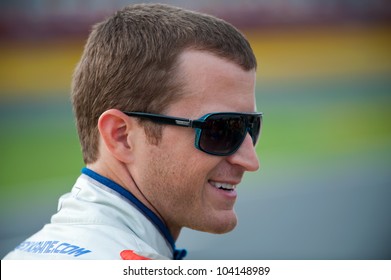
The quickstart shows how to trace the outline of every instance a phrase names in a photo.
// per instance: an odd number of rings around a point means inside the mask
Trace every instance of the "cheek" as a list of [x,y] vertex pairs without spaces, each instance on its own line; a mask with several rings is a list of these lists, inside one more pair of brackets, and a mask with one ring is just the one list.
[[148,192],[148,195],[154,199],[155,203],[159,204],[163,208],[170,208],[168,210],[174,210],[181,211],[185,208],[193,207],[197,207],[198,204],[202,204],[205,193],[205,188],[209,175],[216,165],[215,160],[208,160],[202,159],[203,155],[197,155],[198,151],[191,153],[176,152],[176,149],[172,149],[171,152],[161,151],[155,151],[155,155],[150,157],[147,164],[144,177],[145,181],[144,186]]
[[218,160],[216,157],[212,157],[196,149],[194,143],[195,131],[192,129],[177,127],[166,127],[164,135],[161,142],[151,150],[152,152],[151,158],[154,158],[152,164],[158,164],[157,169],[160,169],[161,175],[167,180],[174,181],[178,183],[174,185],[186,186],[190,184],[194,186],[197,182],[204,181],[210,172],[217,164]]
[[148,170],[148,178],[157,178],[160,182],[165,184],[165,188],[170,189],[174,193],[179,194],[183,192],[190,191],[196,192],[201,190],[201,188],[205,183],[211,170],[213,169],[214,165],[201,160],[200,158],[193,155],[181,153],[165,153],[155,154],[155,156],[150,158]]

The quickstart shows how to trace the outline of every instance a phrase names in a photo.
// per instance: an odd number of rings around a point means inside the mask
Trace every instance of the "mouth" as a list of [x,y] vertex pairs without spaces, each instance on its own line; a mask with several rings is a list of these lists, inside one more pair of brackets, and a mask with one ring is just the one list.
[[219,182],[209,180],[209,182],[212,186],[216,188],[224,191],[231,192],[235,191],[236,187],[236,184],[232,184]]

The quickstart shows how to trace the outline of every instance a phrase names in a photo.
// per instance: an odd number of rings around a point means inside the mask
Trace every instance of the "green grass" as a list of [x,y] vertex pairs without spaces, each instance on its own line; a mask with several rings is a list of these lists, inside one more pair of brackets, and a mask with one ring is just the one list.
[[71,166],[78,163],[77,159],[80,155],[77,141],[73,130],[69,130],[65,129],[60,132],[52,130],[49,128],[41,127],[42,131],[31,131],[25,128],[24,133],[18,132],[2,139],[1,143],[3,147],[7,147],[2,153],[3,160],[0,164],[2,172],[1,183],[5,185],[11,185],[21,183],[32,180],[37,180],[47,177],[56,177],[64,175],[75,170]]
[[75,130],[67,125],[55,127],[49,124],[42,123],[38,126],[30,123],[29,125],[18,124],[13,129],[9,129],[6,134],[1,136],[0,143],[2,148],[0,166],[1,173],[0,180],[1,192],[10,192],[25,191],[17,187],[41,181],[78,175],[82,166],[81,154],[77,137]]
[[264,126],[260,142],[257,148],[259,153],[265,153],[272,154],[279,157],[286,157],[298,155],[305,157],[315,157],[329,155],[363,152],[374,149],[384,149],[390,147],[391,131],[389,121],[391,118],[391,112],[387,103],[357,104],[340,104],[333,106],[323,105],[317,105],[316,110],[306,109],[296,110],[292,108],[282,111],[277,109],[265,115]]

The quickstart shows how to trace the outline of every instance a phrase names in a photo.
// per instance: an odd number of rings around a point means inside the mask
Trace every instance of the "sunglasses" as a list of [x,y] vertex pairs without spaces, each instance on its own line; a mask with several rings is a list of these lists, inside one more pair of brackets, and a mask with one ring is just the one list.
[[246,138],[247,133],[249,133],[252,139],[253,144],[255,147],[261,131],[262,117],[262,113],[250,113],[228,112],[209,113],[198,119],[194,120],[163,115],[138,112],[122,112],[129,116],[147,119],[155,123],[194,128],[196,132],[195,137],[195,147],[200,150],[208,154],[220,156],[227,156],[236,152]]

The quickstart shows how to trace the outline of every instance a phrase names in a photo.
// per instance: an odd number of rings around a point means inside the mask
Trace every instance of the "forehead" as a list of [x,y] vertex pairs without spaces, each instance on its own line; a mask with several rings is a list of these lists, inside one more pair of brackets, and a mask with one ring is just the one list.
[[210,112],[222,112],[226,111],[239,112],[253,112],[255,109],[255,98],[254,94],[255,88],[255,70],[246,71],[236,64],[226,59],[217,56],[211,53],[203,51],[187,50],[180,55],[178,66],[178,73],[184,88],[184,94],[182,98],[171,106],[170,111],[174,110],[184,116],[193,117],[197,117]]

